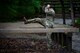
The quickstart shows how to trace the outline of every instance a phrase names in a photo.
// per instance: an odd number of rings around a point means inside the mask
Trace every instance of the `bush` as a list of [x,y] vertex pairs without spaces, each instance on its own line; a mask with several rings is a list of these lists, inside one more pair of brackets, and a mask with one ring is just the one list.
[[80,25],[80,19],[79,17],[76,21],[77,22],[75,23]]

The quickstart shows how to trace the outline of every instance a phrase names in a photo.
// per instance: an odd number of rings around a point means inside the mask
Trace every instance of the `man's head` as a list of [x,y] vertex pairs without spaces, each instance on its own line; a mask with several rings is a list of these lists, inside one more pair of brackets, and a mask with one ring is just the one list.
[[48,3],[46,7],[49,8],[52,6],[49,4]]

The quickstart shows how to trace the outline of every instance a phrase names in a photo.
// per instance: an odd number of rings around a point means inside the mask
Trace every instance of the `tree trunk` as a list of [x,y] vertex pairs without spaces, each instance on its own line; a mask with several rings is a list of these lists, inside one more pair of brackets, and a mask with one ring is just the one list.
[[64,1],[62,0],[60,0],[62,8],[62,14],[63,20],[63,24],[66,24],[65,19],[65,12]]
[[70,0],[70,2],[71,14],[72,24],[73,26],[75,22],[74,15],[73,5],[73,1],[71,0]]

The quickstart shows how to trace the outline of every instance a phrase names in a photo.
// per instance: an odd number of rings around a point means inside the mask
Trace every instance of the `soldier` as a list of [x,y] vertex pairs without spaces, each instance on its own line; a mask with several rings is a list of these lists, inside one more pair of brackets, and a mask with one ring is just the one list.
[[[24,16],[25,24],[29,23],[34,22],[40,23],[42,25],[46,28],[53,28],[54,27],[53,24],[54,26],[53,18],[55,15],[55,10],[54,12],[53,8],[50,8],[52,7],[48,4],[44,9],[44,11],[46,14],[46,18],[43,19],[39,18],[29,19],[28,21]],[[50,37],[52,33],[48,32],[49,33],[46,33],[47,40],[48,44],[47,44],[49,48],[52,46],[52,42],[51,37]]]

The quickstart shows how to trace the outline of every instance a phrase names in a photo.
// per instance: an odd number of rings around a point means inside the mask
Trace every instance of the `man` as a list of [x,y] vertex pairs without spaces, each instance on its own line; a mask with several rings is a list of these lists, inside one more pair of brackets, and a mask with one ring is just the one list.
[[[54,26],[54,24],[53,19],[55,15],[55,10],[54,12],[53,8],[50,8],[52,7],[48,4],[45,8],[44,6],[44,11],[46,14],[46,18],[40,19],[42,18],[36,18],[27,20],[24,16],[25,24],[29,23],[36,22],[42,25],[46,28],[53,28]],[[52,33],[49,32],[47,33],[46,34],[48,44],[47,45],[50,49],[52,45],[52,42],[51,37],[50,37]]]
[[54,23],[53,22],[54,18],[53,18],[55,15],[55,10],[54,12],[53,8],[50,8],[52,7],[48,4],[45,8],[46,18],[46,22],[45,20],[46,27],[53,27]]
[[24,18],[25,24],[33,22],[36,22],[44,26],[45,27],[52,28],[54,24],[53,22],[53,18],[55,15],[55,10],[54,12],[53,8],[50,8],[52,7],[48,4],[44,9],[44,11],[46,14],[46,18],[40,19],[42,18],[36,18],[27,20],[24,16]]

